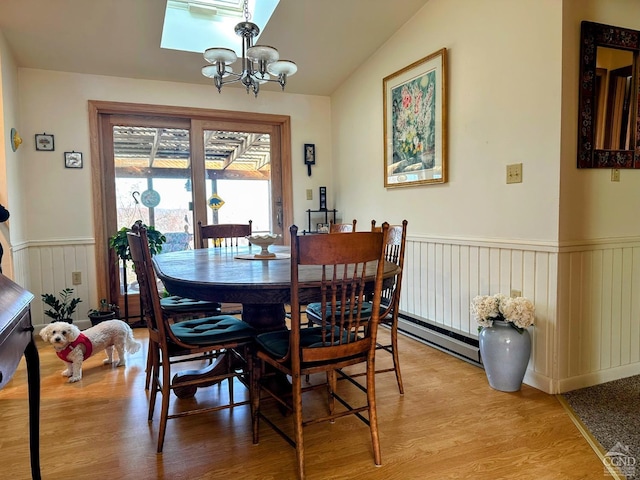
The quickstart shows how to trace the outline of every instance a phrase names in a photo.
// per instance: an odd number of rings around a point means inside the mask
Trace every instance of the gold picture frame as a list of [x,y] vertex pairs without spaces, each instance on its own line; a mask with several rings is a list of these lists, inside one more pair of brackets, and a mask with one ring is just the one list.
[[384,187],[389,188],[429,184],[442,183],[447,182],[447,161],[446,66],[446,48],[443,48],[384,78],[383,83],[384,137]]

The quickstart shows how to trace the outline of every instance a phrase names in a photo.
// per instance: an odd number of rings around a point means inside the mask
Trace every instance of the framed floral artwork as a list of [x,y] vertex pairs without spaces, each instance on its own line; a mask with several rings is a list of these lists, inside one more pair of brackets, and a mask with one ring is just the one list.
[[388,188],[439,183],[445,183],[447,171],[446,152],[446,47],[415,62],[383,79],[384,137],[384,186]]

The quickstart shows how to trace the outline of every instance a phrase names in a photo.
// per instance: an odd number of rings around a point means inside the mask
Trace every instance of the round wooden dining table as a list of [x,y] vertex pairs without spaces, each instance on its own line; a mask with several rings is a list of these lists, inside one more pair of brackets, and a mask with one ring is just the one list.
[[[170,294],[201,300],[242,304],[242,319],[254,327],[258,332],[262,332],[285,328],[285,306],[290,300],[291,279],[290,247],[273,245],[268,249],[277,256],[269,259],[257,259],[253,256],[260,253],[260,247],[207,248],[160,254],[153,257],[154,269]],[[301,284],[300,299],[301,303],[309,303],[318,299],[319,291],[314,282],[321,280],[321,266],[300,265],[299,270],[299,280]],[[391,262],[386,262],[383,276],[391,282],[400,268]],[[370,265],[371,273],[371,287],[375,275],[376,265]]]
[[[285,306],[290,302],[291,274],[290,247],[272,245],[268,250],[277,256],[267,259],[254,257],[261,252],[260,247],[236,247],[187,250],[153,256],[154,269],[170,294],[200,300],[242,304],[242,319],[260,333],[287,328]],[[300,265],[299,270],[300,302],[305,304],[318,300],[319,290],[317,283],[321,278],[322,270],[320,266]],[[227,367],[222,355],[219,360],[204,369],[178,373],[174,376],[173,383],[187,382],[195,376],[216,377]],[[400,267],[388,260],[385,264],[384,277],[386,282],[392,282]],[[189,398],[195,394],[195,387],[174,388],[174,393],[181,398]],[[371,288],[372,290],[377,265],[373,264],[367,267],[371,272]],[[280,379],[283,388],[291,388],[286,379]]]

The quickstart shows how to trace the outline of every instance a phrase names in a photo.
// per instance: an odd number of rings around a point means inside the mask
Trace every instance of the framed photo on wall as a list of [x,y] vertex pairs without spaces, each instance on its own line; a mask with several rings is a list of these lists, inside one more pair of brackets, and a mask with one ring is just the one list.
[[315,144],[304,144],[304,160],[307,167],[308,172],[308,176],[311,176],[311,165],[315,165]]
[[54,135],[44,133],[42,134],[35,134],[35,145],[37,151],[54,151]]
[[83,168],[82,153],[73,151],[71,152],[64,152],[65,164],[65,168]]
[[384,141],[384,186],[388,188],[446,182],[446,135],[447,131],[446,118],[446,47],[415,62],[383,79]]
[[320,187],[319,188],[319,210],[326,210],[327,208],[326,187],[322,186]]

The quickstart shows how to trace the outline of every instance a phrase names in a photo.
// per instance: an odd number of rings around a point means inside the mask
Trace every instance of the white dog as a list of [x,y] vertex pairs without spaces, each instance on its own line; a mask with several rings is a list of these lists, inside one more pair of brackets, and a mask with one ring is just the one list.
[[[134,339],[133,332],[129,325],[121,320],[107,320],[81,332],[77,326],[66,322],[54,322],[47,325],[39,332],[43,340],[52,344],[58,356],[66,363],[67,367],[61,374],[69,378],[68,382],[76,382],[82,379],[82,364],[83,360],[100,351],[105,350],[107,357],[103,363],[118,366],[125,366],[125,350],[130,353],[135,353],[141,348],[141,344]],[[113,360],[113,352],[114,346],[119,359]]]

